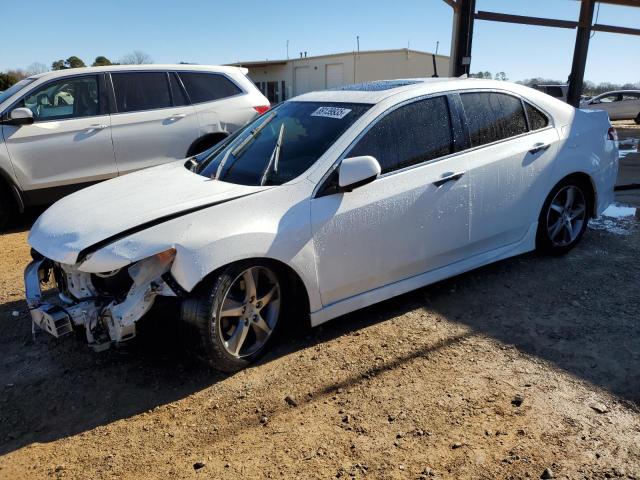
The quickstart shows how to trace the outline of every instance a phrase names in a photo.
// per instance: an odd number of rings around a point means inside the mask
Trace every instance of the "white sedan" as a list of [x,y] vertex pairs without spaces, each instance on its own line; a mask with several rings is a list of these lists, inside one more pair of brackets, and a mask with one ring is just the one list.
[[[161,295],[180,303],[187,348],[216,368],[233,372],[262,356],[289,321],[318,324],[363,307],[483,265],[539,248],[551,254],[563,254],[579,243],[590,217],[600,214],[612,200],[618,165],[615,134],[604,111],[581,111],[540,92],[507,82],[470,79],[432,79],[381,81],[302,95],[277,106],[205,154],[111,180],[73,194],[53,205],[35,223],[29,237],[34,259],[25,272],[27,299],[34,323],[57,337],[82,327],[90,344],[99,349],[134,338],[137,322]],[[53,274],[60,298],[51,304],[41,297],[41,283]]]

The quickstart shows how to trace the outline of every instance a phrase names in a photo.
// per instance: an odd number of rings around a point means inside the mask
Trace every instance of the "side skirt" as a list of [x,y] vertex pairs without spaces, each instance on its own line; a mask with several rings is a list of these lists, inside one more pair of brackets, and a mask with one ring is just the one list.
[[411,291],[456,275],[478,268],[482,266],[531,251],[535,249],[535,243],[537,227],[537,222],[533,222],[523,239],[516,243],[495,249],[422,274],[417,275],[334,303],[311,313],[311,325],[315,327],[337,317]]

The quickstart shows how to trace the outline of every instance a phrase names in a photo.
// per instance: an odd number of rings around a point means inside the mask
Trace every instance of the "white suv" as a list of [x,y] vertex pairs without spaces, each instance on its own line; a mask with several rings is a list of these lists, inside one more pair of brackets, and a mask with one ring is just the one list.
[[0,228],[7,222],[10,214],[31,205],[48,204],[86,185],[144,168],[197,154],[209,148],[268,109],[269,102],[246,75],[247,69],[234,67],[182,65],[136,65],[70,69],[45,73],[26,78],[0,94]]

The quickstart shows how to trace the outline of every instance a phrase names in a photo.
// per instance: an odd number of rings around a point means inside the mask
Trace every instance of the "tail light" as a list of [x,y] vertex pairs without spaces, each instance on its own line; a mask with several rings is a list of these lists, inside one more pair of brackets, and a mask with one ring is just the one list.
[[618,139],[617,133],[614,127],[609,127],[607,135],[609,140],[615,141],[619,140]]
[[270,109],[270,105],[263,105],[261,106],[255,106],[253,107],[256,112],[261,115]]

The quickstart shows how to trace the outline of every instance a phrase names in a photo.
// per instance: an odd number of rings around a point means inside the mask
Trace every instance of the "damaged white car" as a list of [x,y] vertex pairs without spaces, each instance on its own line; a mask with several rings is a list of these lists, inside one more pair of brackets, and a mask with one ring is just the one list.
[[[377,82],[306,94],[281,104],[203,155],[125,176],[77,192],[56,203],[38,219],[29,236],[34,259],[25,272],[27,299],[34,323],[57,337],[82,328],[89,343],[98,349],[134,338],[137,323],[160,295],[178,302],[190,349],[218,369],[234,372],[265,353],[286,319],[319,324],[349,312],[473,268],[538,248],[554,254],[566,253],[580,241],[589,218],[602,212],[612,200],[618,165],[615,134],[604,112],[583,112],[533,89],[504,82],[466,79],[428,79]],[[41,284],[52,276],[60,293],[53,304],[42,299]]]

